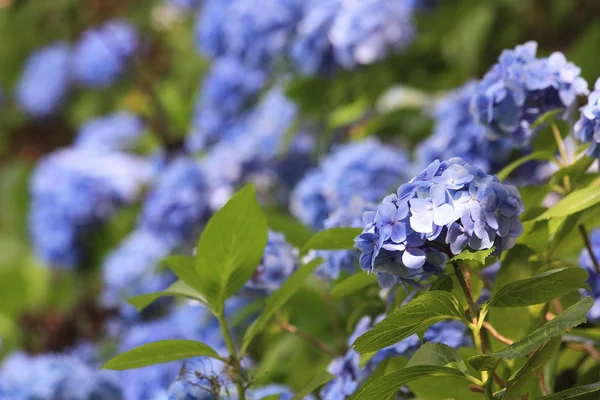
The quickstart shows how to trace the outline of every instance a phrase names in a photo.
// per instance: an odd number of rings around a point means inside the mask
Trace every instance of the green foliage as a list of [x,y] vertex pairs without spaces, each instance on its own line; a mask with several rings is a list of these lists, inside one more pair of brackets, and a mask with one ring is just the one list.
[[318,372],[304,388],[296,392],[292,400],[302,400],[308,395],[315,390],[331,380],[333,376],[325,370]]
[[538,400],[562,400],[573,399],[581,396],[587,394],[594,393],[600,391],[600,382],[592,384],[574,387],[560,392],[539,398]]
[[377,283],[377,276],[374,274],[369,274],[360,272],[354,274],[338,283],[334,285],[331,291],[331,296],[335,299],[340,299],[344,297],[352,294],[366,287]]
[[307,251],[312,249],[319,250],[349,250],[354,248],[354,239],[362,232],[362,228],[347,228],[341,227],[339,228],[332,228],[325,230],[319,232],[309,239],[308,243],[304,246],[303,251]]
[[202,356],[209,357],[221,360],[221,358],[215,350],[203,343],[191,340],[162,340],[143,345],[118,355],[106,363],[102,368],[113,370],[123,370],[140,368],[145,366]]
[[177,281],[162,291],[144,294],[132,297],[126,300],[128,303],[135,307],[139,312],[161,297],[170,296],[175,296],[199,301],[207,305],[207,299],[200,293],[182,281]]
[[425,343],[416,351],[407,363],[407,367],[422,365],[428,365],[445,366],[450,365],[464,373],[465,375],[468,374],[467,368],[463,360],[458,351],[446,345],[439,343]]
[[575,190],[562,199],[551,208],[546,211],[533,220],[538,221],[548,219],[566,217],[594,206],[600,203],[600,192],[595,184],[591,184],[590,186],[580,189]]
[[479,250],[474,252],[466,249],[459,254],[450,259],[450,262],[461,261],[475,261],[479,263],[484,265],[487,258],[493,254],[495,250],[495,247],[491,247],[490,249]]
[[300,223],[294,218],[277,210],[267,210],[265,214],[269,228],[285,235],[286,241],[298,248],[302,248],[313,235],[312,231]]
[[476,370],[481,371],[486,371],[493,370],[497,364],[500,359],[496,357],[483,354],[479,354],[471,357],[467,360],[470,365]]
[[[496,174],[499,179],[503,181],[507,179],[510,175],[513,172],[519,167],[529,161],[536,160],[552,160],[554,157],[554,153],[550,151],[536,151],[526,156],[522,157],[505,167],[499,172]],[[535,122],[539,121],[539,117],[537,121]]]

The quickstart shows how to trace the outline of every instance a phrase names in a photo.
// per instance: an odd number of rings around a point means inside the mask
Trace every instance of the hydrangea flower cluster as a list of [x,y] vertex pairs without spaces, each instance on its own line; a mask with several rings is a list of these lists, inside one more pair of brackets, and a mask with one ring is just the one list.
[[590,143],[589,152],[590,156],[600,159],[600,78],[595,82],[594,91],[590,93],[587,104],[580,109],[581,115],[574,128],[575,136],[581,141],[585,143]]
[[450,254],[458,254],[466,248],[473,250],[491,249],[494,245],[498,252],[512,247],[524,229],[518,217],[525,209],[517,189],[513,186],[501,184],[496,176],[486,174],[480,169],[465,162],[459,158],[453,158],[443,162],[435,161],[409,182],[400,186],[397,192],[386,197],[375,212],[364,213],[366,225],[362,234],[355,239],[355,245],[361,252],[360,264],[362,269],[377,273],[381,287],[391,287],[399,281],[411,283],[442,271]]
[[136,116],[126,112],[119,112],[103,117],[95,118],[88,121],[82,125],[75,140],[74,146],[77,148],[106,153],[125,150],[133,146],[143,133],[145,128],[141,120]]
[[4,400],[68,399],[77,400],[124,400],[120,383],[115,373],[104,370],[99,371],[94,367],[89,366],[74,357],[63,355],[48,354],[35,356],[29,356],[23,353],[18,352],[12,354],[5,359],[0,371],[0,397]]
[[379,201],[392,188],[407,178],[407,171],[408,159],[404,151],[382,144],[378,140],[370,138],[362,141],[349,143],[341,146],[323,160],[318,168],[311,171],[299,182],[292,194],[290,205],[291,213],[305,224],[315,229],[323,228],[323,220],[339,207],[347,207],[355,196],[359,196],[365,201],[370,202]]
[[415,30],[412,20],[415,2],[411,0],[326,0],[308,2],[304,17],[299,23],[296,36],[292,44],[291,54],[297,68],[305,74],[326,73],[338,67],[352,69],[359,65],[371,64],[384,58],[391,52],[404,49],[413,41]]
[[575,102],[577,96],[588,93],[587,83],[580,75],[580,69],[572,63],[568,62],[562,53],[556,52],[545,58],[536,58],[537,43],[532,41],[516,47],[514,50],[504,50],[500,56],[498,64],[493,66],[476,88],[476,94],[472,97],[471,110],[476,120],[485,127],[487,132],[494,138],[509,138],[516,146],[526,146],[538,131],[530,127],[538,117],[549,111],[559,109],[569,109]]
[[449,93],[437,102],[433,111],[435,119],[435,126],[432,135],[416,148],[419,168],[423,168],[437,159],[447,159],[451,157],[460,157],[469,163],[478,167],[487,173],[497,171],[507,164],[513,147],[510,141],[506,139],[491,140],[485,133],[484,129],[473,117],[470,111],[470,102],[475,93],[476,83],[472,81]]
[[116,152],[107,154],[81,149],[73,148],[61,150],[46,157],[38,165],[31,180],[30,189],[32,199],[29,223],[32,238],[37,252],[41,259],[56,266],[71,267],[77,263],[80,255],[80,241],[87,228],[108,218],[121,205],[131,203],[137,198],[142,187],[151,179],[152,171],[149,165],[145,160],[123,153]]
[[[600,321],[600,274],[596,269],[590,253],[587,249],[584,248],[581,253],[579,261],[581,266],[587,270],[589,276],[587,282],[591,290],[585,290],[584,293],[587,296],[591,296],[594,300],[594,304],[588,313],[588,319],[592,322],[596,322]],[[595,259],[600,261],[600,229],[595,229],[591,233],[589,238]]]
[[298,250],[285,241],[285,236],[279,232],[269,231],[267,244],[260,263],[256,271],[244,287],[244,291],[250,294],[268,295],[276,291],[292,274],[299,267]]
[[[335,358],[328,366],[328,372],[333,375],[334,379],[324,386],[320,393],[322,400],[343,400],[352,395],[360,385],[375,369],[379,363],[389,357],[402,356],[409,356],[420,347],[421,342],[417,335],[413,335],[400,342],[379,351],[364,365],[360,366],[361,355],[352,348],[342,357]],[[467,344],[464,339],[465,331],[465,326],[457,321],[443,321],[432,326],[424,333],[424,342],[435,342],[445,344],[454,348]],[[363,317],[358,323],[353,333],[348,340],[348,346],[352,345],[357,338],[372,328],[374,324],[382,320],[386,315],[382,315],[373,320],[368,316]]]

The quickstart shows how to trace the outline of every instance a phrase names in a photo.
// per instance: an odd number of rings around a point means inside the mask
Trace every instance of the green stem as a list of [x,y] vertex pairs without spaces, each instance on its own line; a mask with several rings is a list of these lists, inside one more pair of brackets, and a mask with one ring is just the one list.
[[[476,348],[477,354],[485,354],[482,341],[481,338],[481,334],[480,329],[482,329],[477,326],[471,326],[470,328],[473,334],[474,343]],[[481,371],[482,381],[485,382],[489,379],[489,376],[487,371]]]
[[584,225],[580,224],[582,225],[579,225],[579,229],[584,241],[584,243],[587,249],[594,268],[597,274],[600,275],[600,264],[594,252],[594,250],[589,239],[589,236],[586,229]]
[[466,299],[469,309],[471,322],[476,323],[476,318],[477,314],[475,306],[469,286],[466,281],[462,270],[458,263],[454,262],[452,264],[454,268],[455,274],[459,282]]
[[487,400],[494,400],[493,391],[493,383],[494,379],[495,371],[500,361],[499,359],[498,361],[496,361],[492,368],[489,372],[489,375],[485,381],[484,386],[484,393],[486,397]]
[[552,123],[551,127],[553,132],[554,138],[557,144],[559,152],[561,159],[560,165],[565,166],[569,165],[568,162],[568,158],[567,154],[566,149],[559,130],[556,124]]
[[238,400],[245,400],[245,389],[243,379],[243,375],[241,365],[237,353],[233,339],[225,319],[223,312],[220,312],[217,316],[230,357],[231,361],[231,365],[235,373],[234,380],[236,384],[238,395]]

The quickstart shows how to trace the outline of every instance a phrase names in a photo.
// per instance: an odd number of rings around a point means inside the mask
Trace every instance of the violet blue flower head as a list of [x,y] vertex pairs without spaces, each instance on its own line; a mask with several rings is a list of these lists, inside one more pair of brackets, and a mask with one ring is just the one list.
[[375,139],[370,138],[362,141],[352,142],[341,146],[323,160],[318,168],[307,174],[305,178],[300,181],[292,194],[290,206],[292,214],[305,224],[315,229],[322,229],[324,218],[339,207],[348,207],[350,203],[357,195],[367,202],[377,202],[393,187],[408,178],[407,173],[409,162],[406,152],[381,143]]
[[134,27],[122,20],[114,20],[105,23],[101,26],[86,31],[75,45],[73,52],[72,66],[75,79],[83,85],[93,87],[105,87],[111,84],[124,72],[128,63],[138,48],[138,35]]
[[97,367],[90,366],[71,356],[55,354],[47,354],[31,356],[18,352],[10,355],[6,358],[0,368],[0,398],[7,400],[65,399],[74,400],[124,400],[122,386],[114,372],[105,370],[98,371]]
[[178,378],[168,387],[168,400],[208,400],[221,398],[221,394],[232,387],[233,383],[226,374],[226,365],[221,361],[206,357],[197,357],[184,362]]
[[56,266],[73,267],[78,261],[81,254],[80,241],[82,235],[97,224],[109,218],[120,206],[134,202],[145,184],[151,179],[152,171],[147,161],[124,153],[115,153],[104,154],[84,149],[66,149],[55,152],[45,158],[37,165],[30,182],[31,206],[29,226],[36,252],[43,261]]
[[588,93],[587,83],[580,75],[580,68],[567,61],[563,53],[555,52],[547,58],[536,58],[537,42],[531,41],[510,50],[506,50],[500,55],[498,64],[493,66],[476,88],[476,92],[471,101],[471,111],[474,117],[492,138],[503,138],[511,140],[516,146],[527,146],[533,139],[538,130],[530,127],[539,116],[549,111],[560,109],[567,111],[575,104],[576,97]]
[[137,117],[126,112],[119,112],[110,115],[89,120],[80,127],[78,134],[75,140],[74,147],[99,152],[110,152],[127,150],[140,138],[144,130],[144,126],[141,120]]
[[584,143],[589,143],[590,145],[588,152],[590,156],[600,159],[600,78],[595,82],[594,91],[590,93],[587,104],[580,109],[581,114],[579,120],[575,123],[574,132],[577,139]]
[[362,269],[378,274],[379,283],[383,287],[389,287],[399,282],[414,284],[434,274],[442,273],[449,256],[458,254],[466,248],[476,251],[495,247],[498,253],[513,246],[516,238],[524,231],[518,216],[525,210],[517,188],[499,182],[496,176],[490,175],[458,158],[452,158],[443,162],[435,161],[409,182],[400,186],[397,193],[387,196],[379,206],[376,213],[369,212],[364,215],[364,231],[355,240],[355,245],[361,252],[360,264]]
[[305,74],[328,73],[337,67],[352,69],[359,65],[368,65],[385,58],[390,53],[403,50],[411,43],[415,35],[415,28],[413,24],[414,2],[409,0],[326,0],[308,2],[304,16],[298,26],[297,33],[291,48],[292,57],[298,69]]
[[35,52],[30,55],[27,60],[15,90],[16,101],[27,113],[35,117],[44,117],[58,110],[63,103],[67,94],[70,83],[69,67],[71,54],[71,50],[66,42],[58,42]]
[[195,27],[195,34],[196,44],[201,52],[208,57],[215,59],[223,55],[226,47],[224,28],[224,22],[227,18],[229,5],[236,0],[205,0],[201,7]]
[[[588,319],[593,323],[600,321],[600,275],[596,269],[590,253],[585,247],[581,253],[579,261],[581,266],[587,270],[588,274],[588,278],[587,282],[591,290],[584,290],[583,295],[590,296],[594,299],[594,304],[588,313]],[[600,229],[595,229],[591,233],[589,238],[595,259],[600,261]]]

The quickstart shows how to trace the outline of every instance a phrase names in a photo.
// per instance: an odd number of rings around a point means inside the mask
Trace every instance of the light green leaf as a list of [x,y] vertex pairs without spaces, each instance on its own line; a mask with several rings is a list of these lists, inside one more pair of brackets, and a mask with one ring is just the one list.
[[195,260],[190,257],[178,255],[174,255],[166,258],[161,261],[161,263],[173,271],[174,274],[184,283],[198,292],[201,292],[203,288],[196,273]]
[[532,375],[540,368],[544,366],[553,356],[559,348],[561,341],[561,336],[555,336],[543,345],[529,358],[525,364],[507,383],[506,391],[503,399],[510,400],[517,399],[523,386],[525,385],[528,378]]
[[450,275],[444,275],[436,279],[436,280],[429,289],[429,291],[446,291],[451,292],[453,288],[453,281]]
[[450,259],[450,262],[459,261],[475,261],[479,263],[484,265],[487,258],[495,251],[495,247],[491,247],[493,248],[473,252],[469,250],[465,249],[464,251]]
[[318,250],[350,250],[354,248],[354,239],[362,232],[362,228],[337,227],[321,231],[314,235],[303,248],[303,252],[313,249]]
[[123,370],[134,369],[156,364],[165,363],[195,357],[204,356],[222,360],[218,353],[206,344],[191,340],[163,340],[149,343],[148,343],[118,355],[106,363],[102,368],[112,370]]
[[564,113],[565,110],[563,108],[559,108],[557,109],[551,110],[546,112],[537,118],[534,122],[530,127],[531,130],[534,130],[538,128],[542,125],[553,122],[560,114]]
[[476,355],[468,358],[468,363],[475,369],[479,371],[485,370],[486,371],[493,370],[500,359],[496,357],[480,354],[482,355]]
[[577,289],[585,286],[588,274],[583,268],[561,268],[542,273],[529,278],[510,283],[502,287],[489,301],[489,306],[502,307],[515,307],[546,303],[557,297],[559,297]]
[[[361,382],[359,387],[355,390],[353,394],[349,396],[347,400],[355,400],[358,394],[364,388],[369,385],[376,380],[386,375],[391,373],[396,372],[406,367],[408,360],[406,357],[400,356],[395,357],[389,357],[380,362],[375,369],[365,380]],[[364,365],[361,361],[361,366],[365,366]]]
[[135,307],[139,312],[155,301],[160,297],[171,296],[183,297],[186,298],[199,301],[206,304],[206,300],[202,294],[198,292],[188,285],[181,281],[177,281],[163,291],[148,293],[126,299],[128,303]]
[[551,208],[546,211],[533,220],[535,221],[554,218],[559,218],[568,216],[589,208],[599,203],[600,203],[600,192],[597,185],[591,185],[591,186],[575,190],[563,198]]
[[595,160],[594,158],[587,156],[583,156],[570,166],[564,167],[560,169],[554,173],[551,179],[551,184],[556,184],[563,185],[563,178],[568,175],[572,184],[579,182],[580,178],[586,173]]
[[321,386],[325,384],[335,377],[325,370],[322,370],[318,372],[304,388],[296,392],[292,399],[293,400],[302,400],[315,390]]
[[254,188],[250,184],[233,196],[227,204],[213,215],[203,231],[197,248],[196,265],[196,271],[202,292],[209,301],[212,307],[217,313],[223,310],[225,300],[240,290],[255,271],[262,257],[267,241],[268,230],[266,220],[259,204],[256,198]]
[[586,314],[593,305],[594,301],[590,297],[586,297],[557,316],[527,336],[515,342],[511,345],[490,355],[501,358],[512,359],[529,354],[545,342],[554,337],[560,335],[569,329],[586,322]]
[[502,181],[506,180],[511,173],[519,167],[525,163],[532,160],[552,160],[554,157],[554,153],[550,151],[536,151],[528,155],[520,158],[511,163],[507,166],[497,173],[497,177]]
[[408,362],[407,367],[411,367],[419,365],[426,365],[447,366],[452,363],[451,367],[456,368],[465,374],[468,374],[466,366],[460,354],[454,349],[446,345],[439,343],[425,343],[415,352]]
[[408,367],[382,377],[374,381],[359,391],[355,398],[357,400],[386,400],[391,398],[396,395],[401,386],[409,382],[423,378],[430,377],[451,377],[464,380],[468,382],[464,374],[457,370],[452,368],[430,365],[422,365],[420,366]]
[[335,299],[340,299],[364,288],[377,282],[377,276],[374,274],[370,274],[359,272],[354,274],[340,282],[334,285],[331,291],[331,296]]
[[302,248],[314,234],[310,229],[303,225],[291,216],[275,210],[270,210],[265,213],[268,225],[273,230],[282,233],[285,237],[287,242],[298,248]]
[[600,382],[590,384],[576,387],[572,388],[553,394],[536,399],[538,400],[566,400],[576,398],[583,395],[600,391]]
[[242,354],[246,350],[256,335],[263,331],[274,314],[283,307],[288,300],[298,291],[303,283],[324,260],[318,258],[302,266],[283,283],[279,289],[268,298],[264,309],[259,318],[252,323],[245,333],[242,348]]
[[465,321],[464,310],[455,296],[449,292],[441,291],[425,292],[425,293],[389,314],[385,319],[357,339],[353,345],[356,351],[364,354],[377,351],[400,341],[416,333],[421,333],[434,324],[444,320],[453,319]]

